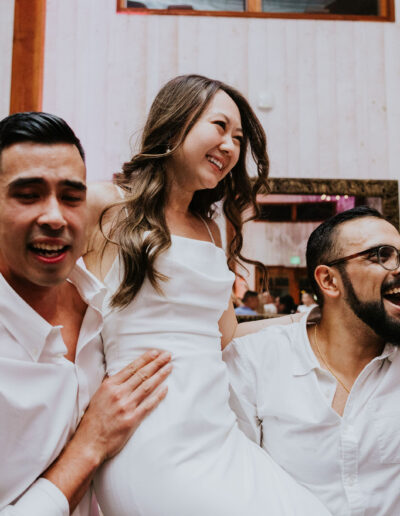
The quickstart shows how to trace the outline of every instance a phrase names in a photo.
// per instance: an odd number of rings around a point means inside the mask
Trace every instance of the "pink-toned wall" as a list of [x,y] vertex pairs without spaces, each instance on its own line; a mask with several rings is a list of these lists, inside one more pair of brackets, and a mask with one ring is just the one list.
[[[271,175],[279,177],[366,178],[397,179],[400,160],[400,22],[390,23],[202,17],[154,16],[116,14],[116,0],[48,0],[45,54],[44,109],[62,115],[70,122],[82,139],[88,154],[89,179],[107,179],[129,156],[142,126],[152,98],[163,83],[176,74],[193,72],[209,75],[233,84],[248,96],[267,132],[271,159]],[[258,97],[265,93],[275,106],[270,111],[258,108]],[[400,0],[395,1],[400,13]]]

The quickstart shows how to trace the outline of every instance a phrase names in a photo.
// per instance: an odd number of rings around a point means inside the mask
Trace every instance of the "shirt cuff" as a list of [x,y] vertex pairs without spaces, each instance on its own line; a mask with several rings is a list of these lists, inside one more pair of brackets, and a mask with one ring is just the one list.
[[69,504],[67,499],[63,493],[51,482],[44,478],[39,478],[25,493],[14,506],[16,510],[16,515],[27,516],[69,516]]

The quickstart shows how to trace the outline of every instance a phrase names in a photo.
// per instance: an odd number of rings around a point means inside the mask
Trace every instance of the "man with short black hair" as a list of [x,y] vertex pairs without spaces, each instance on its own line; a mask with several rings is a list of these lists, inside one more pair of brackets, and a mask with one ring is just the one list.
[[90,482],[99,465],[119,451],[146,414],[162,400],[166,393],[165,387],[154,391],[169,373],[169,355],[158,352],[148,352],[111,378],[104,380],[104,359],[100,332],[103,324],[102,309],[104,290],[93,276],[75,264],[82,252],[86,238],[86,195],[84,153],[81,144],[69,126],[60,118],[44,113],[19,113],[0,121],[0,465],[0,516],[65,516],[73,512],[77,516],[87,516],[91,513]]
[[307,263],[310,281],[318,297],[322,315],[319,322],[313,323],[308,315],[298,322],[284,326],[275,326],[232,342],[224,352],[232,384],[231,403],[238,416],[239,424],[248,436],[265,448],[272,458],[298,481],[313,492],[334,515],[392,516],[400,513],[400,257],[400,233],[373,208],[358,207],[336,215],[319,226],[310,236],[307,248]]
[[254,291],[247,290],[244,295],[242,299],[243,305],[235,308],[236,315],[257,315],[257,310],[259,303],[258,297],[258,293]]

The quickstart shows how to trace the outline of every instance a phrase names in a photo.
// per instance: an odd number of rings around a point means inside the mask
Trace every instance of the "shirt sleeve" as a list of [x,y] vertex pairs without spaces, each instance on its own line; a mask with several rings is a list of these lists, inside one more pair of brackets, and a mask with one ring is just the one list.
[[256,373],[252,367],[246,355],[246,347],[245,342],[252,336],[248,336],[233,341],[223,350],[223,359],[227,366],[230,385],[230,405],[237,417],[239,428],[252,440],[261,446],[262,443],[262,428],[260,419],[258,418],[257,401],[257,382]]
[[0,511],[0,516],[69,516],[69,504],[67,499],[63,493],[51,482],[44,478],[40,478],[21,496],[15,504],[7,506]]

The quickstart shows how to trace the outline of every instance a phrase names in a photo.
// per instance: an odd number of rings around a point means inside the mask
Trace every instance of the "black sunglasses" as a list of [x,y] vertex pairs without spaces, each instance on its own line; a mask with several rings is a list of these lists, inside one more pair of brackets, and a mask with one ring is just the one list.
[[334,266],[360,256],[367,255],[367,254],[374,255],[377,257],[378,262],[384,269],[392,271],[398,268],[400,264],[400,253],[398,249],[390,245],[383,245],[375,247],[338,259],[334,260],[326,264],[328,266]]

